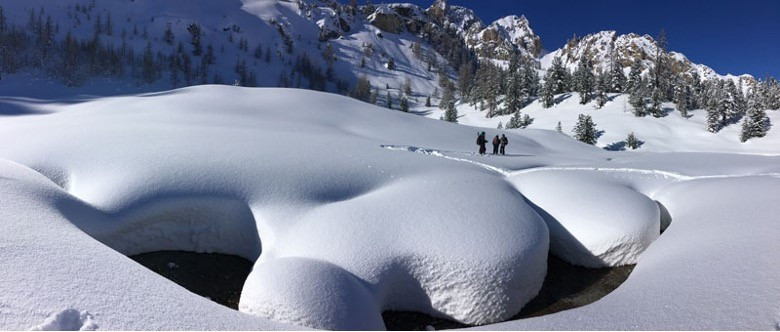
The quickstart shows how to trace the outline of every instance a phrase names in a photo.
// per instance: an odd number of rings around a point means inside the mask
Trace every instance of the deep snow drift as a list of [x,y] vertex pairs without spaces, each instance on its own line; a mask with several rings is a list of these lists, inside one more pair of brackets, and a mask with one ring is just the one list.
[[[379,108],[339,96],[296,90],[204,86],[142,96],[106,98],[78,104],[34,103],[37,115],[0,117],[0,194],[0,327],[14,329],[57,327],[113,329],[277,329],[299,326],[333,329],[383,329],[382,310],[417,311],[470,324],[489,324],[510,318],[538,293],[545,276],[548,249],[570,263],[591,266],[639,264],[625,285],[595,304],[579,309],[491,327],[516,329],[645,328],[772,328],[780,296],[774,282],[780,270],[760,254],[780,249],[772,197],[777,197],[780,157],[693,153],[645,154],[606,151],[581,144],[555,131],[528,130],[507,132],[510,142],[507,157],[476,156],[474,142],[478,129]],[[239,313],[206,300],[141,267],[125,256],[159,250],[182,250],[233,254],[257,261],[244,286]],[[674,222],[657,241],[665,209]]]

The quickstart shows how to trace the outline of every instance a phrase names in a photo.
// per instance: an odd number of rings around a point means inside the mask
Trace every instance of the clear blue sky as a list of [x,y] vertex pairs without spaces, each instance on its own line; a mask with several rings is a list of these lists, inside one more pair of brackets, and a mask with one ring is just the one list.
[[[656,36],[662,27],[666,29],[669,50],[682,52],[694,62],[706,64],[722,74],[730,73],[737,74],[747,73],[760,77],[771,75],[780,79],[780,0],[645,0],[580,0],[448,0],[450,4],[471,8],[488,24],[498,18],[513,14],[527,16],[532,28],[541,38],[546,50],[552,51],[561,47],[574,33],[582,35],[603,30],[615,30],[622,34],[632,32]],[[410,2],[428,8],[434,0],[398,0],[398,2]],[[373,4],[383,1],[373,0]]]

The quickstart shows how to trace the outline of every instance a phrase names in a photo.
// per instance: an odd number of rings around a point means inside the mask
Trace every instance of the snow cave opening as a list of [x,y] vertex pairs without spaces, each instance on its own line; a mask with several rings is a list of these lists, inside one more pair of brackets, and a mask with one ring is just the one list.
[[156,197],[111,217],[119,227],[110,231],[86,228],[82,230],[109,247],[130,258],[148,269],[196,294],[233,309],[237,309],[242,289],[249,273],[262,251],[256,218],[248,204],[233,198],[207,196]]

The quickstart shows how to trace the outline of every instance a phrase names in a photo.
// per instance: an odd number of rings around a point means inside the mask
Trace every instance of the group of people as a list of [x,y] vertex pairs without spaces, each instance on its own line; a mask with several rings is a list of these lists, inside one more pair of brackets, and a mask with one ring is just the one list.
[[[493,154],[496,155],[500,153],[501,155],[505,155],[505,148],[508,143],[508,139],[503,133],[500,138],[497,134],[492,140],[493,150]],[[486,139],[486,132],[481,132],[478,136],[477,141],[477,145],[480,145],[479,152],[482,156],[486,154],[486,145],[488,141]]]

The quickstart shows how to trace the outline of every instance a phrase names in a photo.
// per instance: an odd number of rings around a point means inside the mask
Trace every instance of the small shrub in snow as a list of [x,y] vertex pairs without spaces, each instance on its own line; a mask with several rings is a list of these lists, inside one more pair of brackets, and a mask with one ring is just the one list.
[[633,133],[629,133],[627,138],[626,141],[626,146],[629,148],[633,150],[638,148],[639,143],[634,133],[632,132]]
[[529,125],[533,123],[534,119],[527,114],[522,114],[519,110],[515,112],[510,120],[506,125],[506,129],[519,129],[517,128],[526,129]]

